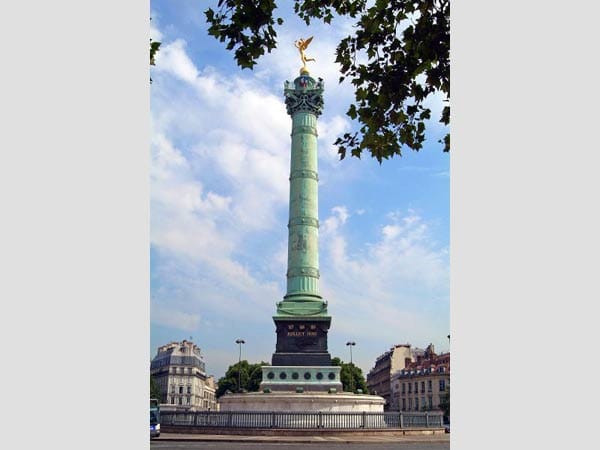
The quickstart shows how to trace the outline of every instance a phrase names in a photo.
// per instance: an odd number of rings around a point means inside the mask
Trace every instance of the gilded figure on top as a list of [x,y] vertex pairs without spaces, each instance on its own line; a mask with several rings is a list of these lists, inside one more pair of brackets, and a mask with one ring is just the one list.
[[304,39],[300,38],[294,42],[295,47],[299,50],[303,66],[300,70],[301,73],[305,72],[308,73],[308,70],[305,64],[309,61],[315,61],[315,58],[308,58],[305,53],[306,49],[313,39],[312,35],[310,38]]

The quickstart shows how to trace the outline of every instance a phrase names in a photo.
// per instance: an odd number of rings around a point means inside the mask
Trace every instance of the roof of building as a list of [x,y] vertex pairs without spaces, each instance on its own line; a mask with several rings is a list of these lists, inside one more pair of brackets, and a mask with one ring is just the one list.
[[151,362],[151,369],[156,369],[160,367],[172,365],[198,367],[203,373],[205,370],[205,365],[200,352],[200,348],[191,341],[184,340],[181,342],[173,342],[159,347],[156,355]]

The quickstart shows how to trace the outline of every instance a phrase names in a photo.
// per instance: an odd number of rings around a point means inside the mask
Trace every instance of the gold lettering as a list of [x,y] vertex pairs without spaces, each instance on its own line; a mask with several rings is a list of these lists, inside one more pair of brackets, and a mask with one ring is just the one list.
[[306,334],[306,332],[296,331],[294,332],[289,332],[288,331],[287,336],[292,337],[305,336]]

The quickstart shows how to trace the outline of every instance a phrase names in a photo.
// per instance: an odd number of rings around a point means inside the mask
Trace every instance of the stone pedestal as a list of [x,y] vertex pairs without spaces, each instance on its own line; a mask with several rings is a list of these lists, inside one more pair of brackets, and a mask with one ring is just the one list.
[[277,412],[383,412],[384,399],[378,396],[346,393],[327,394],[323,393],[315,393],[276,392],[272,393],[261,393],[227,394],[220,398],[220,412],[233,411],[237,412],[250,411]]
[[341,367],[337,366],[262,366],[262,382],[259,389],[269,389],[274,392],[295,392],[299,387],[305,392],[328,392],[333,389],[337,392],[342,392],[342,384],[340,380]]
[[288,318],[282,319],[276,317],[274,320],[276,327],[277,340],[275,353],[273,354],[272,361],[273,366],[331,366],[331,357],[327,350],[327,334],[330,324],[330,318],[325,318],[321,320],[300,319],[292,320]]

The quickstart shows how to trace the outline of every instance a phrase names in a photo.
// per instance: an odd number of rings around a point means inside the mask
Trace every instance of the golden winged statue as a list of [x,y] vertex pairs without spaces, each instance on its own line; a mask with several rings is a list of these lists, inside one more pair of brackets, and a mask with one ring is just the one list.
[[304,39],[300,38],[294,42],[295,47],[299,50],[303,66],[300,70],[301,73],[304,72],[308,73],[308,70],[305,64],[309,61],[315,61],[315,58],[308,58],[305,53],[305,51],[313,39],[312,35],[310,38]]

